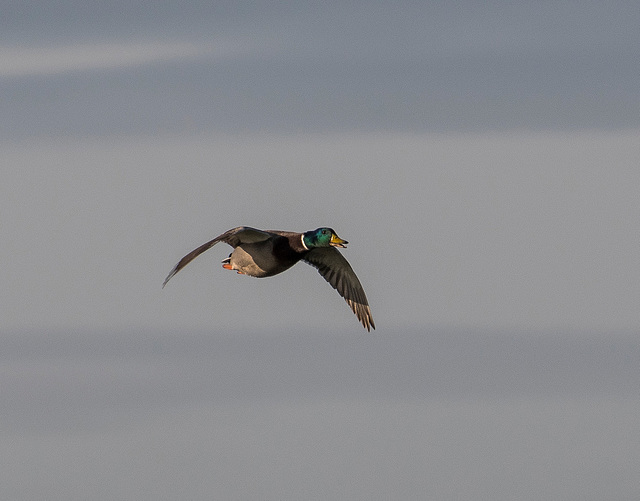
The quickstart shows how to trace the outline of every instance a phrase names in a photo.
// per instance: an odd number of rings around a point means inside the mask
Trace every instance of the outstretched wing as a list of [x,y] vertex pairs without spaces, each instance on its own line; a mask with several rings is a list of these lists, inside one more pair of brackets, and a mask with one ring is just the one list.
[[308,252],[303,259],[310,264],[318,269],[319,272],[329,283],[346,301],[359,320],[368,331],[375,326],[366,295],[362,286],[351,266],[338,250],[333,247],[327,248],[315,248]]
[[195,258],[219,242],[224,242],[235,248],[242,243],[255,243],[267,240],[274,236],[271,233],[249,227],[241,226],[227,231],[192,251],[181,259],[171,271],[163,283],[163,288],[171,278]]

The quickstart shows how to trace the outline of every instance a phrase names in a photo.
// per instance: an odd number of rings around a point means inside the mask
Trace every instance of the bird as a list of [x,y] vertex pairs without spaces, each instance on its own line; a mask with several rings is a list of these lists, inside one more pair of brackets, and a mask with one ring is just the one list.
[[195,249],[183,257],[170,272],[163,283],[163,289],[171,278],[198,256],[220,242],[228,243],[234,250],[222,262],[222,268],[229,270],[235,270],[237,273],[259,278],[274,276],[287,270],[299,261],[303,261],[317,269],[319,273],[345,300],[358,319],[369,332],[375,325],[364,289],[351,266],[336,247],[345,248],[348,242],[340,238],[332,228],[324,227],[302,233],[277,230],[262,230],[246,226],[239,226],[225,232]]

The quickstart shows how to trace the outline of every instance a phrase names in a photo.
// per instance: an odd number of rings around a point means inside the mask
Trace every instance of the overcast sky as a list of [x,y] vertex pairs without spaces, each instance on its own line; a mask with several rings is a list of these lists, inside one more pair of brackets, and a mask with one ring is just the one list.
[[[24,0],[4,3],[0,20],[0,260],[0,301],[3,387],[2,497],[20,499],[160,499],[252,499],[357,499],[515,499],[532,492],[531,499],[629,499],[640,493],[630,465],[639,464],[640,249],[640,10],[635,2],[225,2],[139,3]],[[343,301],[313,268],[300,264],[282,275],[261,281],[224,271],[219,262],[231,251],[223,243],[199,257],[161,290],[165,276],[184,253],[236,225],[302,231],[328,225],[351,244],[343,251],[365,287],[378,330],[367,335]]]

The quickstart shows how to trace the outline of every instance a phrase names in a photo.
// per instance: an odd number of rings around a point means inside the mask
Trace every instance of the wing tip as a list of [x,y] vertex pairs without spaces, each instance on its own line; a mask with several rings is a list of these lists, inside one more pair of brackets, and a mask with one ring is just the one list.
[[363,325],[367,330],[369,332],[371,332],[371,329],[375,330],[376,329],[375,324],[371,315],[368,311],[368,315],[362,318],[361,321]]
[[165,279],[162,285],[163,290],[164,288],[170,279],[176,274],[178,270],[177,265],[169,274]]
[[375,330],[376,329],[369,305],[364,303],[360,303],[350,299],[344,299],[365,329],[366,328],[368,332],[371,332],[371,329]]

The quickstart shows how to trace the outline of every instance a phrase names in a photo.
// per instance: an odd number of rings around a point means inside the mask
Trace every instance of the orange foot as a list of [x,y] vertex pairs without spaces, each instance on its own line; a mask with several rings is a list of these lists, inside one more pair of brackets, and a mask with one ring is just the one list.
[[[232,265],[231,265],[228,263],[223,263],[222,267],[225,269],[232,270],[233,270]],[[237,269],[237,274],[244,274],[244,273],[238,270]]]

